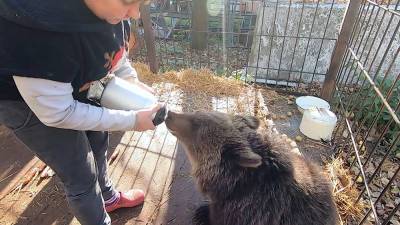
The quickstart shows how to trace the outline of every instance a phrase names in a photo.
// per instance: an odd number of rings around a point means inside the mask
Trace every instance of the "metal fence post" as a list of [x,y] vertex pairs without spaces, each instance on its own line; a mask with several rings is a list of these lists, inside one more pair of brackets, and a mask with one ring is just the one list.
[[143,22],[144,32],[144,38],[146,46],[147,52],[147,59],[150,65],[150,70],[154,73],[158,73],[159,67],[156,55],[155,42],[155,37],[154,32],[152,28],[152,24],[150,14],[150,6],[148,5],[142,5],[140,9],[141,14],[141,18]]
[[346,11],[342,24],[341,29],[334,51],[332,55],[330,66],[325,79],[323,85],[321,92],[321,97],[328,101],[331,100],[335,87],[336,78],[338,74],[342,60],[347,48],[348,43],[350,39],[352,31],[354,27],[362,1],[363,0],[350,0],[349,4]]

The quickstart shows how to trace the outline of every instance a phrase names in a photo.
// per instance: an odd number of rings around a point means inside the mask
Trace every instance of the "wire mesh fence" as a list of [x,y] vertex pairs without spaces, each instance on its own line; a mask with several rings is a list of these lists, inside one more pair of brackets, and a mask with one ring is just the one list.
[[355,204],[361,201],[367,206],[361,219],[355,224],[399,224],[399,191],[400,179],[398,175],[400,170],[399,156],[400,150],[400,123],[399,119],[400,115],[399,109],[400,105],[400,59],[399,55],[400,47],[399,41],[400,36],[399,29],[400,23],[399,2],[379,2],[364,0],[360,6],[356,20],[341,63],[336,83],[336,90],[334,98],[334,107],[343,116],[336,133],[337,139],[345,138],[344,142],[347,148],[339,153],[346,155],[351,168],[355,170],[354,183],[361,191]]
[[[157,59],[162,71],[171,69],[194,68],[208,68],[214,71],[219,75],[225,75],[252,82],[282,85],[287,87],[306,88],[311,84],[321,84],[325,77],[330,63],[330,59],[340,30],[340,26],[347,4],[336,0],[322,1],[281,0],[277,1],[261,0],[217,0],[201,1],[200,5],[194,1],[176,0],[172,1],[156,0],[151,7],[151,15],[156,42]],[[135,60],[146,61],[146,48],[144,47],[143,30],[140,23],[137,23],[137,33],[139,50],[132,55]],[[206,25],[196,24],[200,17]],[[203,8],[205,9],[203,13],[199,12]]]

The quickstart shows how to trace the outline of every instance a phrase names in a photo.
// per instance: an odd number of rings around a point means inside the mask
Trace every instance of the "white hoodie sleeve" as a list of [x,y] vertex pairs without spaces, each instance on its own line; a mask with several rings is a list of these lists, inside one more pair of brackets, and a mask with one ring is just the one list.
[[14,80],[19,91],[26,103],[41,122],[48,126],[67,129],[80,130],[107,131],[122,131],[133,130],[136,120],[136,111],[113,110],[101,107],[94,106],[80,102],[74,99],[72,95],[73,89],[70,83],[58,82],[44,79],[13,76]]
[[133,68],[130,61],[127,56],[127,54],[124,54],[124,55],[120,61],[118,67],[118,69],[113,73],[117,76],[121,78],[126,79],[132,78],[135,80],[139,79],[138,78],[137,75],[137,71]]

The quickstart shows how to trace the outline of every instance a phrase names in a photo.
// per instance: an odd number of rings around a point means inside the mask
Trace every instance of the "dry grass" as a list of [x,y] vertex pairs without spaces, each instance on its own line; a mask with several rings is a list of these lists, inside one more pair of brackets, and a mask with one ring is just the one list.
[[232,79],[225,78],[216,76],[215,74],[208,70],[198,70],[190,69],[179,71],[172,71],[159,75],[152,73],[147,65],[140,63],[134,65],[138,73],[139,79],[147,84],[151,84],[165,82],[169,82],[177,85],[181,89],[186,92],[195,93],[201,93],[210,96],[239,96],[242,92],[246,85],[242,82]]
[[353,186],[352,175],[350,171],[344,167],[344,161],[340,158],[335,158],[330,162],[326,164],[326,169],[328,173],[333,186],[333,193],[334,197],[339,213],[341,220],[341,224],[351,224],[351,221],[359,221],[359,220],[363,214],[362,213],[365,206],[363,203],[359,202],[356,205],[355,203],[359,194],[358,188],[354,185]]

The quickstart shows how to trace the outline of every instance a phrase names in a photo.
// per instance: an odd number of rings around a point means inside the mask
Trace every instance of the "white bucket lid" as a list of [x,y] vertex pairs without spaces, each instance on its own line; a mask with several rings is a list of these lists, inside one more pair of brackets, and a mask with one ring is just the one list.
[[337,120],[337,118],[335,114],[329,110],[324,108],[316,108],[314,107],[306,110],[303,117],[309,117],[309,119],[314,121],[317,123],[336,124]]
[[303,97],[299,97],[296,99],[296,103],[300,110],[301,111],[302,111],[313,108],[326,109],[330,110],[330,106],[329,103],[324,100],[323,99],[312,96],[301,96]]

